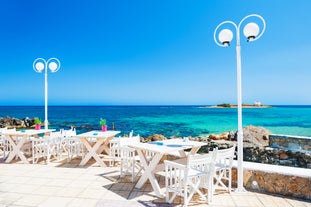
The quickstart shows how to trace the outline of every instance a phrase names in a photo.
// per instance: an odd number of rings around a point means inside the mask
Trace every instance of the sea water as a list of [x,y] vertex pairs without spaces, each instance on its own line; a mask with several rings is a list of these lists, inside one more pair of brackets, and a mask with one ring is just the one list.
[[[57,129],[75,127],[79,133],[99,129],[99,119],[104,117],[107,121],[108,129],[120,130],[122,134],[127,134],[133,129],[135,134],[139,134],[144,137],[156,134],[162,134],[167,137],[176,136],[182,137],[189,136],[202,136],[212,134],[219,134],[223,132],[237,131],[237,108],[213,108],[201,106],[49,106],[48,113],[49,128],[53,128]],[[300,136],[311,136],[311,106],[274,106],[271,108],[243,108],[243,126],[253,125],[266,128],[275,134],[284,134]],[[0,106],[0,117],[10,116],[21,119],[27,117],[31,118],[35,117],[39,117],[44,121],[44,106]]]

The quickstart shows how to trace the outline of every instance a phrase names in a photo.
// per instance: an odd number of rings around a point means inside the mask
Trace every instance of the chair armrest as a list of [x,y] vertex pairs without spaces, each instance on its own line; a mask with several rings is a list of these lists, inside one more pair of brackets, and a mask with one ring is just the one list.
[[116,143],[115,144],[119,143],[119,140],[113,139],[112,139],[108,142],[112,143]]
[[181,169],[186,169],[187,167],[187,166],[173,161],[165,160],[164,159],[165,166],[168,166]]

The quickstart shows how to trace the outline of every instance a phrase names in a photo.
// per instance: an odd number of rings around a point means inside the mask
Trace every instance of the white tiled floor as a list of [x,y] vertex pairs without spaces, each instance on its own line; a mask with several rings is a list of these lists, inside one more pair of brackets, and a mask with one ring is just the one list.
[[[70,207],[143,207],[170,206],[181,206],[182,199],[179,198],[175,199],[174,204],[166,204],[164,199],[160,199],[154,196],[150,184],[145,184],[142,189],[136,189],[134,184],[129,181],[129,178],[119,179],[119,167],[100,167],[96,164],[85,167],[79,167],[75,164],[51,163],[48,166],[44,164],[23,164],[19,163],[5,164],[0,161],[0,207],[5,206],[40,206],[44,207],[55,206],[59,207],[63,206]],[[232,207],[311,207],[310,201],[304,201],[271,195],[249,192],[238,193],[232,192],[231,194],[225,193],[221,193],[214,196],[213,203],[208,206],[213,207],[219,207],[221,206]],[[207,206],[206,204],[201,204],[197,201],[192,201],[189,206]],[[161,191],[165,192],[164,179],[159,177],[160,181]]]

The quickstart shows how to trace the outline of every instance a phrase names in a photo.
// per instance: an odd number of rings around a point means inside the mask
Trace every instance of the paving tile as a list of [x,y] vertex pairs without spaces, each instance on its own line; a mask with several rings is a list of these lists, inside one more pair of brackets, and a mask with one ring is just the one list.
[[62,179],[50,179],[49,182],[48,182],[44,185],[51,186],[65,187],[68,186],[71,182],[72,184],[72,180]]
[[16,187],[9,190],[8,191],[8,192],[21,193],[29,194],[33,192],[39,188],[39,186],[37,185],[29,185],[21,184]]
[[13,179],[15,177],[10,175],[5,175],[1,172],[2,175],[0,175],[0,183],[5,182],[6,182]]
[[23,184],[29,182],[27,181],[31,181],[31,177],[16,176],[14,176],[14,179],[10,179],[6,182],[9,183],[14,183]]
[[288,202],[288,203],[294,207],[311,207],[311,201],[309,202],[304,201],[296,199],[283,198]]
[[13,205],[30,206],[37,206],[41,204],[42,202],[48,198],[48,196],[38,195],[25,195],[23,196],[19,199],[12,203]]
[[113,191],[117,190],[115,191],[129,191],[133,189],[135,185],[134,183],[117,183],[113,184],[109,190]]
[[127,200],[128,197],[130,192],[126,191],[114,191],[114,192],[107,190],[102,196],[99,200],[108,200],[106,199],[115,200]]
[[233,196],[231,196],[227,194],[218,194],[220,195],[215,195],[213,196],[212,205],[217,206],[222,206],[231,207],[236,206],[236,203],[232,197]]
[[66,206],[67,207],[87,207],[85,206],[90,207],[96,207],[98,202],[98,199],[89,199],[79,198],[75,198],[71,200]]
[[11,204],[18,200],[19,199],[25,195],[23,194],[16,193],[6,192],[1,192],[0,195],[0,204],[2,204],[6,205]]
[[15,190],[14,189],[19,187],[20,185],[21,184],[13,183],[4,182],[0,183],[0,193],[3,192],[10,192],[11,190]]
[[69,184],[65,186],[69,187],[77,187],[82,188],[87,187],[90,183],[90,181],[86,181],[77,179],[78,180],[71,181],[73,182],[67,183]]
[[96,206],[99,207],[126,207],[124,206],[129,207],[145,207],[146,205],[141,204],[143,203],[131,202],[133,201],[116,200],[100,200],[97,204]]
[[30,177],[30,179],[26,181],[25,185],[26,184],[39,185],[44,185],[48,182],[50,182],[50,179],[46,178],[34,177]]
[[49,196],[54,195],[54,194],[64,188],[60,187],[48,186],[40,186],[40,187],[36,189],[36,190],[32,192],[32,194],[39,195],[45,195]]
[[50,197],[39,204],[38,207],[64,207],[72,201],[72,198],[69,198],[57,196],[52,196],[54,197]]
[[52,194],[56,196],[69,197],[78,197],[79,194],[84,190],[86,189],[82,188],[74,188],[64,187],[66,188],[61,188],[61,189],[53,193],[55,194]]
[[107,190],[103,190],[91,189],[86,189],[84,190],[79,194],[78,195],[79,198],[85,198],[100,199],[106,194]]

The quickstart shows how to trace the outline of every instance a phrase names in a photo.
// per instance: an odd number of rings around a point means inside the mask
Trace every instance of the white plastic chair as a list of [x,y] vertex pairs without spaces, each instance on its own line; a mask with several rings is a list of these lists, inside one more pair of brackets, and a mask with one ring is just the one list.
[[135,178],[139,175],[142,170],[142,166],[141,166],[139,157],[140,156],[136,155],[136,150],[132,148],[125,146],[123,146],[121,150],[121,156],[120,173],[120,177],[123,177],[129,174],[131,175],[131,182],[134,182]]
[[32,143],[32,154],[33,164],[38,162],[40,158],[46,159],[45,160],[48,165],[52,156],[58,160],[60,159],[61,155],[61,143],[62,137],[61,132],[51,132],[50,134],[40,138],[33,138],[31,139]]
[[1,134],[5,133],[16,132],[16,128],[9,129],[6,127],[2,128],[0,128],[0,149],[1,149],[3,154],[3,158],[6,159],[8,155],[13,149],[11,145],[4,135]]
[[110,158],[113,165],[114,165],[116,161],[120,163],[120,177],[123,177],[127,175],[127,174],[131,174],[131,181],[133,182],[136,177],[141,171],[142,170],[139,157],[136,154],[135,149],[131,148],[127,146],[132,143],[136,143],[140,142],[140,137],[138,134],[137,136],[125,137],[113,138],[115,139],[110,140]]
[[62,138],[63,136],[62,143],[62,149],[64,152],[68,152],[67,142],[67,138],[72,138],[70,137],[76,136],[76,129],[74,128],[72,128],[68,130],[62,129],[60,130],[61,134]]
[[224,189],[230,193],[231,193],[232,179],[232,170],[233,160],[235,156],[235,151],[236,145],[234,144],[233,146],[227,149],[218,150],[217,152],[215,170],[216,171],[215,178],[216,181],[214,190],[217,188]]
[[6,148],[6,140],[4,136],[1,134],[7,130],[7,127],[3,127],[5,128],[0,128],[0,151],[3,155],[3,158],[7,157],[6,156],[7,149]]
[[[198,193],[203,200],[207,201],[207,203],[211,203],[212,199],[213,191],[213,182],[215,171],[215,162],[217,150],[216,148],[214,151],[207,154],[202,155],[198,154],[193,155],[189,154],[187,158],[187,164],[185,165],[172,161],[164,160],[165,166],[165,174],[166,196],[166,203],[172,203],[177,195],[182,196],[184,200],[184,207],[188,206],[189,203],[195,193]],[[208,189],[208,196],[204,195],[200,190],[200,188]],[[172,194],[172,196],[169,195]]]
[[135,136],[133,136],[133,130],[129,133],[129,137],[116,137],[109,141],[109,146],[110,150],[109,154],[110,160],[110,166],[112,166],[116,163],[114,162],[121,162],[121,148],[128,145],[128,143],[135,143],[140,142],[140,137],[139,135]]
[[76,130],[75,128],[72,128],[68,130],[61,129],[62,137],[62,142],[61,147],[63,152],[67,153],[67,162],[69,163],[75,157],[81,156],[82,158],[84,155],[83,144],[79,138],[78,140],[75,136],[77,135]]

